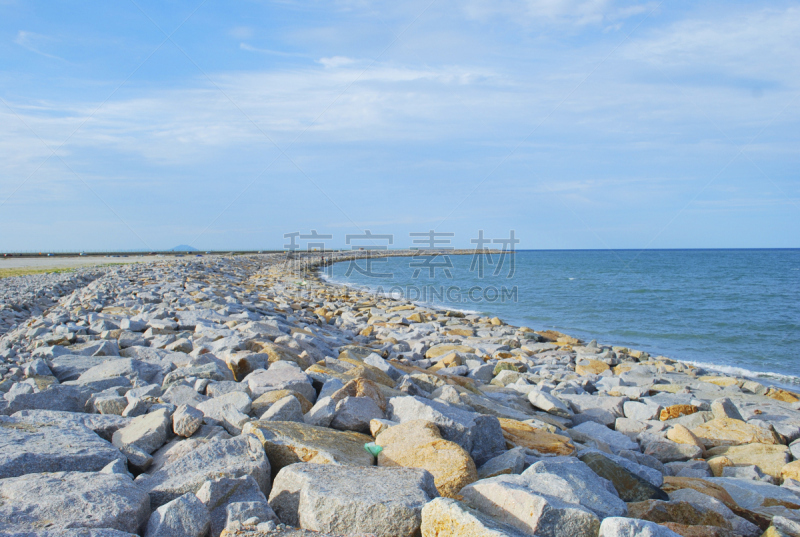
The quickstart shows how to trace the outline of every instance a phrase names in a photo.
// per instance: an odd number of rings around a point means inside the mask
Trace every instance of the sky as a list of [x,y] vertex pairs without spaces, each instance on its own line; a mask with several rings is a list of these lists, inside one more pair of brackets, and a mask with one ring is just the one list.
[[[0,251],[162,250],[186,243],[202,250],[283,248],[290,233],[331,235],[326,247],[425,245],[410,233],[445,232],[452,246],[469,247],[482,229],[487,239],[519,238],[518,249],[800,247],[800,6],[799,2],[554,0],[344,0],[314,1],[124,0],[118,1],[0,0]],[[369,231],[392,239],[350,240]]]

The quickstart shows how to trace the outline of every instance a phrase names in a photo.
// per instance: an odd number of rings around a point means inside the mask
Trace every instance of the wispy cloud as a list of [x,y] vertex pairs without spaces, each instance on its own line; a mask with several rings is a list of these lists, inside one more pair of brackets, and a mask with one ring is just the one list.
[[23,47],[30,51],[45,57],[65,62],[68,61],[59,56],[48,53],[40,49],[55,40],[53,38],[31,32],[20,30],[13,42]]

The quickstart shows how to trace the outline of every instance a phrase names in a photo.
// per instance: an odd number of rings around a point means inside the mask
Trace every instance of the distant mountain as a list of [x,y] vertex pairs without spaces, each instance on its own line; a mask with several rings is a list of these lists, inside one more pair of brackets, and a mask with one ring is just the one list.
[[197,249],[188,245],[179,245],[168,251],[179,252],[194,252],[198,251]]

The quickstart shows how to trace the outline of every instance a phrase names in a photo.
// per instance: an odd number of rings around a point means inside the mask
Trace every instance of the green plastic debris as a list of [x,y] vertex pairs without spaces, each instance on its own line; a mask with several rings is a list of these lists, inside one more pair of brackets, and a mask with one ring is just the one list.
[[374,456],[377,457],[379,454],[383,449],[381,446],[379,446],[373,442],[369,442],[364,445],[365,450]]

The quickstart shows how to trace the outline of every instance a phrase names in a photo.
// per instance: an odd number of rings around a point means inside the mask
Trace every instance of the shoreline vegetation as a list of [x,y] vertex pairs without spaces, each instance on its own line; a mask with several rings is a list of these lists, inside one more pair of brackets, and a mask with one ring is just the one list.
[[0,325],[0,528],[2,534],[61,535],[82,527],[92,536],[222,535],[539,536],[722,536],[797,535],[800,524],[800,395],[629,348],[583,341],[562,333],[508,325],[498,318],[411,303],[321,280],[316,272],[327,264],[372,256],[409,256],[410,251],[352,252],[190,257],[27,277],[26,289],[41,280],[41,290],[25,295],[14,277],[1,282]]

